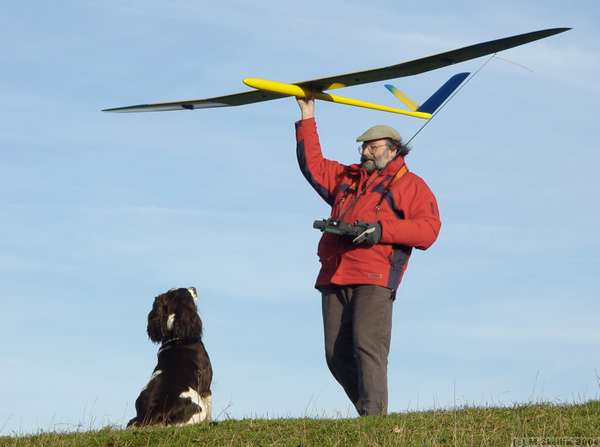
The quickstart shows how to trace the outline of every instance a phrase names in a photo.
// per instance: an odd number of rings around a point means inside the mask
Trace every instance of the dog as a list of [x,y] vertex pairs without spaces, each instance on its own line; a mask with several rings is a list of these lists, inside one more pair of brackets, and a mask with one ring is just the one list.
[[135,403],[137,416],[130,420],[126,427],[153,425],[187,425],[211,420],[212,402],[211,384],[213,372],[209,357],[202,341],[202,322],[197,312],[197,293],[194,287],[172,289],[156,297],[152,309],[148,315],[147,334],[152,342],[161,344],[158,354],[158,362],[147,385],[143,388]]

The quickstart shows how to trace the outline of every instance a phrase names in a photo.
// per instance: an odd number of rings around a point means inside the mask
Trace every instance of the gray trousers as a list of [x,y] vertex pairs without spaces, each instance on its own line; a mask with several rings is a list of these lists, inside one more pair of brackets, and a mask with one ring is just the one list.
[[359,415],[383,415],[387,413],[388,400],[387,383],[387,368],[391,334],[393,297],[391,289],[372,285],[355,285],[353,286],[333,286],[322,289],[322,308],[324,327],[325,351],[327,364],[335,379],[339,382],[354,405]]

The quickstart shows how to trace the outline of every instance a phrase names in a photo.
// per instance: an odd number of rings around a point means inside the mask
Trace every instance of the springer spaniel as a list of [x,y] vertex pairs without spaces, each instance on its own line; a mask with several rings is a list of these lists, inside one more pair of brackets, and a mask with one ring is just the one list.
[[158,353],[158,362],[148,383],[142,390],[135,404],[137,416],[129,421],[127,427],[159,424],[170,425],[188,425],[211,420],[211,393],[212,369],[209,357],[201,340],[202,334],[202,322],[198,314],[196,305],[197,293],[195,287],[172,289],[156,297],[148,318],[147,332],[151,342],[162,343]]

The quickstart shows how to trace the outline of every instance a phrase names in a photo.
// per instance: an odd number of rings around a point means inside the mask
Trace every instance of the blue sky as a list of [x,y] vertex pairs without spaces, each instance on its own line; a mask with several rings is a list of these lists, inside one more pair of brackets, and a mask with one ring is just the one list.
[[[395,304],[390,369],[390,412],[464,405],[503,405],[542,400],[568,402],[599,398],[600,235],[597,108],[600,100],[600,5],[596,2],[499,2],[492,5],[475,2],[304,2],[300,4],[229,1],[209,6],[189,1],[81,1],[9,3],[1,16],[0,125],[0,283],[3,308],[0,389],[0,434],[84,429],[126,422],[134,413],[133,403],[155,364],[156,347],[145,336],[145,320],[154,296],[171,287],[196,286],[205,327],[205,342],[214,366],[214,414],[219,418],[354,416],[339,386],[330,377],[323,358],[320,298],[313,286],[318,267],[313,220],[327,216],[329,210],[298,172],[292,123],[300,116],[292,98],[245,107],[147,114],[106,114],[99,109],[155,101],[200,98],[247,90],[240,79],[252,76],[291,82],[386,65],[479,42],[549,27],[571,26],[572,31],[499,54],[514,63],[493,59],[415,140],[407,165],[428,182],[438,199],[444,227],[436,244],[426,252],[415,251]],[[318,102],[317,122],[326,156],[349,164],[357,160],[355,137],[375,123],[389,124],[410,137],[421,123],[409,118]],[[453,73],[478,69],[482,59],[393,82],[421,102]],[[381,83],[345,89],[341,94],[391,105],[395,103]]]

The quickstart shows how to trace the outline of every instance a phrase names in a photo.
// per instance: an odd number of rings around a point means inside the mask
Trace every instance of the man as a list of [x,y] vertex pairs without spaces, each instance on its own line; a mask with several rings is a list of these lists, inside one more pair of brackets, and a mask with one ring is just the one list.
[[330,371],[343,388],[360,415],[382,415],[387,413],[387,365],[391,334],[392,304],[413,247],[425,250],[436,240],[441,225],[435,197],[422,179],[409,171],[403,159],[409,150],[402,142],[400,135],[389,126],[374,126],[358,137],[361,163],[347,166],[324,158],[321,151],[314,116],[314,100],[297,98],[302,119],[296,123],[297,153],[300,169],[310,184],[332,208],[330,220],[315,225],[324,231],[318,247],[318,255],[322,265],[315,286],[322,294],[322,305],[326,359]]

